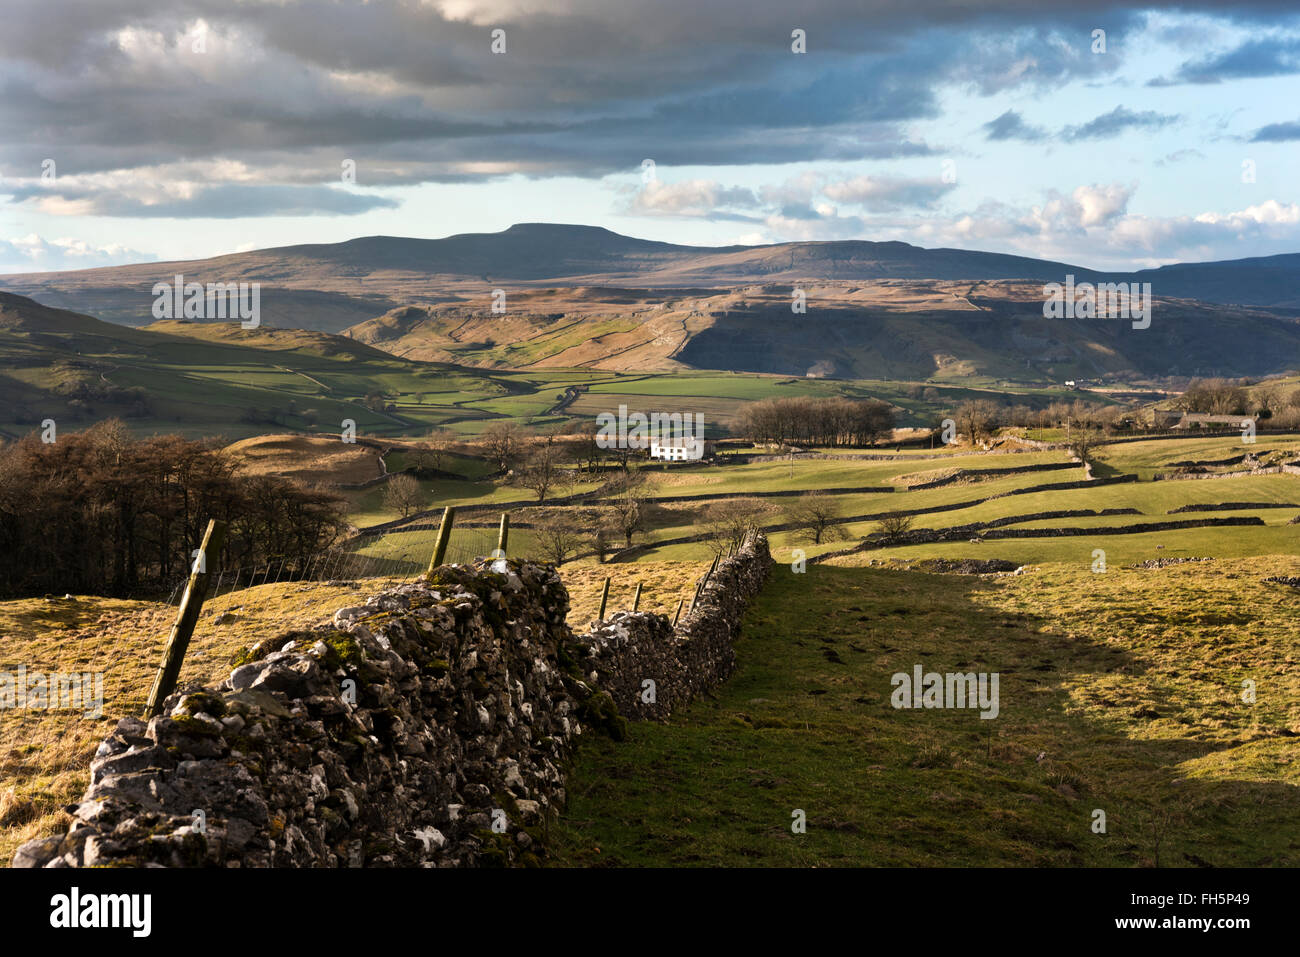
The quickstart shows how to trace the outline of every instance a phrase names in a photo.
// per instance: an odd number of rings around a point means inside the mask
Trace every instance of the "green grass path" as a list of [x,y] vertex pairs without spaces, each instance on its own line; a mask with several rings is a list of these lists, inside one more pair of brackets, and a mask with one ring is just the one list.
[[[746,618],[736,673],[712,699],[699,700],[664,724],[635,724],[622,744],[589,735],[570,780],[569,807],[552,830],[552,863],[567,866],[778,866],[925,865],[1152,866],[1300,864],[1295,812],[1300,772],[1296,757],[1297,683],[1285,662],[1295,655],[1296,599],[1258,581],[1262,563],[1293,575],[1300,560],[1275,558],[1146,572],[1118,569],[1103,577],[1056,566],[1013,578],[985,579],[872,569],[813,566],[801,576],[780,565]],[[989,721],[970,710],[894,710],[889,677],[918,663],[930,671],[999,671],[1001,714]],[[1270,689],[1252,708],[1237,700],[1243,675]],[[1091,831],[1094,808],[1107,812],[1107,834]],[[794,811],[806,812],[807,833],[791,833]],[[1172,585],[1169,608],[1155,596]]]

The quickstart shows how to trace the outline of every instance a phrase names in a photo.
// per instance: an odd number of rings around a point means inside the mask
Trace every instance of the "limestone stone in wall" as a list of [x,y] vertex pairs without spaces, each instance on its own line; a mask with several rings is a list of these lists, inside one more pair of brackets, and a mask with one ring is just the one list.
[[[569,597],[554,567],[506,560],[440,567],[429,579],[387,590],[354,607],[339,609],[328,625],[276,635],[256,644],[219,687],[183,687],[148,721],[124,717],[100,746],[91,764],[91,780],[66,834],[25,842],[13,857],[15,867],[148,866],[467,866],[535,864],[544,856],[540,824],[565,798],[565,774],[580,733],[596,726],[621,739],[626,725],[615,701],[632,717],[659,717],[726,679],[735,665],[732,644],[745,609],[773,564],[763,537],[720,565],[693,613],[675,631],[663,616],[621,613],[578,640],[566,625]],[[657,682],[654,702],[641,704],[645,676]]]
[[564,770],[594,694],[572,672],[567,594],[554,568],[512,561],[487,567],[443,566],[429,583],[406,584],[336,613],[331,625],[263,640],[218,688],[187,688],[166,700],[163,714],[146,722],[126,717],[100,747],[91,765],[92,780],[67,834],[26,843],[16,852],[14,866],[66,867],[111,864],[182,866],[458,866],[531,862],[537,856],[538,823],[549,808],[564,801]]
[[765,582],[774,563],[765,536],[758,534],[733,557],[719,563],[694,608],[674,629],[665,617],[649,613],[618,612],[576,639],[582,651],[579,669],[590,684],[610,694],[622,715],[639,719],[660,719],[726,680],[735,668],[734,642],[746,608]]

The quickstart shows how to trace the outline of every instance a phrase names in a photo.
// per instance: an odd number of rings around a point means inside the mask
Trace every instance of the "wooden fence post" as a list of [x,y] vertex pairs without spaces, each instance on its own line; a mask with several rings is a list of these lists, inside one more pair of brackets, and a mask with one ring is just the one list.
[[506,556],[508,542],[509,528],[509,520],[508,513],[503,512],[501,516],[499,530],[497,549],[497,557],[502,558]]
[[678,624],[685,599],[681,596],[673,620],[673,624],[674,628]]
[[[695,599],[697,599],[707,585],[712,575],[716,569],[719,560],[719,556],[715,556],[713,562],[708,570],[698,584],[695,594]],[[692,608],[694,603],[693,599]]]
[[639,603],[642,592],[642,582],[638,581],[636,587],[632,609],[633,613],[637,611],[639,607]]
[[188,645],[200,613],[212,572],[208,558],[214,564],[219,563],[225,535],[225,523],[210,519],[207,527],[175,620],[169,635],[163,658],[148,696],[144,717],[148,719],[161,711],[163,701],[174,691]]
[[601,597],[599,610],[597,618],[598,621],[603,621],[605,613],[611,578],[607,576],[604,581]]
[[426,574],[430,574],[438,567],[443,564],[451,533],[455,512],[454,506],[445,506],[435,545],[435,549]]

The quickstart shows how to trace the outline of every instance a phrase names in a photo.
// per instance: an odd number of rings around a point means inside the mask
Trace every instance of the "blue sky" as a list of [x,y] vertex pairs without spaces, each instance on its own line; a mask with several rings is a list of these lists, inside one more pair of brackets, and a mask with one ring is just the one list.
[[[329,3],[259,0],[10,0],[0,55],[0,273],[75,268],[158,259],[189,259],[246,249],[381,234],[429,237],[498,230],[522,221],[586,223],[649,239],[706,245],[857,238],[1011,252],[1109,269],[1300,251],[1300,198],[1294,185],[1300,147],[1300,17],[1284,4],[1125,6],[1082,12],[1021,0],[984,3],[820,1],[801,5],[735,0],[609,4],[592,0]],[[806,53],[791,51],[794,29],[806,32]],[[505,30],[505,52],[491,52],[494,29]],[[342,166],[355,162],[356,183],[343,183]]]

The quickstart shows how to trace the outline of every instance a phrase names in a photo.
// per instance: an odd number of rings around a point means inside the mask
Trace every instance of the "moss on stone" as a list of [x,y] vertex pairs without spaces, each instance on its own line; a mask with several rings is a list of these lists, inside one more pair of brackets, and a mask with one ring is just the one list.
[[[323,643],[327,650],[322,663],[329,671],[342,666],[360,667],[364,661],[364,653],[356,639],[347,632],[334,631],[324,635],[316,636],[315,640]],[[314,640],[307,647],[314,645]]]
[[578,705],[577,716],[587,725],[604,731],[615,741],[624,741],[627,733],[627,720],[621,716],[611,695],[606,692],[597,692]]
[[185,694],[180,701],[180,708],[188,713],[202,712],[218,718],[224,715],[227,710],[226,702],[220,697],[212,693],[204,691],[198,691]]
[[176,715],[170,719],[181,733],[193,735],[199,735],[213,737],[220,736],[222,732],[218,729],[213,727],[191,715]]

